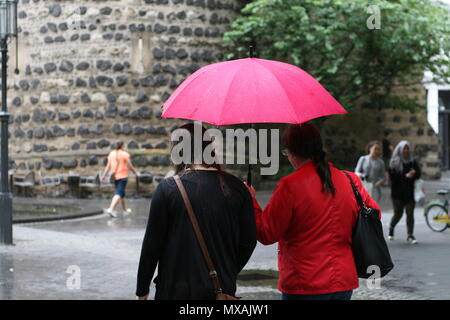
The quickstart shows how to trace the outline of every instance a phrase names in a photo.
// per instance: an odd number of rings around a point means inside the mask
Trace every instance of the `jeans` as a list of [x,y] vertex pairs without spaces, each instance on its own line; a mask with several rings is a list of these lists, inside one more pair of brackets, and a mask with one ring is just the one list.
[[404,210],[406,211],[406,216],[407,232],[408,236],[413,235],[414,227],[414,214],[415,202],[414,200],[406,201],[392,198],[392,201],[394,209],[394,214],[391,221],[390,226],[390,231],[392,234],[395,227],[402,217]]
[[322,294],[313,295],[299,294],[286,294],[282,293],[282,295],[281,299],[284,300],[350,300],[353,292],[353,289],[348,291],[336,292],[332,293]]
[[128,180],[128,178],[124,178],[124,179],[115,180],[115,187],[116,191],[115,194],[123,198],[125,197],[125,191]]

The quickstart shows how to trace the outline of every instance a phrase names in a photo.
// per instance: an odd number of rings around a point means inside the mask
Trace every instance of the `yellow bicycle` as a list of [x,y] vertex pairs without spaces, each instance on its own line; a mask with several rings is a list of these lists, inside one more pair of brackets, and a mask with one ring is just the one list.
[[[445,199],[445,202],[437,201],[432,201],[427,204],[424,209],[424,213],[427,225],[435,232],[442,232],[449,228],[450,224],[449,201]],[[438,190],[437,193],[444,196],[448,194],[450,190]]]

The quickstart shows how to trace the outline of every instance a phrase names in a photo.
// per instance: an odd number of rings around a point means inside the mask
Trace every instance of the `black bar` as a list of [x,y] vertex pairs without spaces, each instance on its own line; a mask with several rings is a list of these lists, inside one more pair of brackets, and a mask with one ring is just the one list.
[[8,131],[9,115],[7,112],[7,37],[0,39],[0,44],[2,72],[2,106],[0,114],[1,130],[0,175],[1,179],[0,188],[0,244],[12,244],[12,196],[9,190],[9,168],[8,145]]

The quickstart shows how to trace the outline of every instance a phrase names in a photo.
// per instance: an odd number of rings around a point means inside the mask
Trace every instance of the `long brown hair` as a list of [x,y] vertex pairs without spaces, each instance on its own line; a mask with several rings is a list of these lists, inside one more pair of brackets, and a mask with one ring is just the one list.
[[[177,174],[181,173],[187,169],[192,169],[194,166],[195,155],[193,151],[197,150],[194,147],[195,143],[194,132],[196,126],[198,126],[197,129],[201,129],[202,144],[201,153],[201,165],[210,168],[216,168],[217,170],[221,170],[221,166],[216,163],[209,164],[204,161],[203,157],[204,151],[213,141],[203,141],[203,137],[206,131],[205,127],[199,125],[194,123],[188,123],[176,129],[184,129],[188,131],[191,137],[190,142],[191,157],[189,162],[187,163],[174,164],[175,169],[175,173]],[[184,143],[181,141],[177,142],[172,142],[171,147],[171,153],[173,148],[180,143]],[[215,156],[215,152],[214,149],[211,153],[212,156]]]
[[[219,174],[218,176],[220,185],[223,192],[225,196],[231,195],[230,189],[225,182],[224,177],[227,173],[223,170],[221,165],[215,162],[211,164],[205,162],[203,157],[204,151],[212,142],[207,140],[204,142],[203,137],[206,131],[206,128],[195,123],[188,123],[176,129],[184,129],[188,131],[191,137],[190,141],[190,145],[191,151],[195,151],[195,141],[194,130],[197,125],[197,130],[201,128],[202,145],[201,152],[201,165],[208,168],[213,168],[217,169]],[[175,170],[175,174],[179,175],[183,175],[187,169],[193,169],[195,165],[194,160],[195,160],[195,156],[194,152],[191,152],[191,157],[188,163],[173,164]],[[181,141],[175,142],[171,141],[171,153],[173,148],[180,143],[184,143]],[[215,152],[213,149],[210,154],[215,158]]]
[[311,159],[315,164],[316,170],[322,182],[322,192],[331,193],[334,197],[335,193],[335,187],[331,178],[331,172],[326,158],[326,154],[323,150],[323,144],[319,130],[312,124],[308,123],[306,123],[299,125],[290,125],[285,131],[282,138],[282,142],[292,155],[305,159]]

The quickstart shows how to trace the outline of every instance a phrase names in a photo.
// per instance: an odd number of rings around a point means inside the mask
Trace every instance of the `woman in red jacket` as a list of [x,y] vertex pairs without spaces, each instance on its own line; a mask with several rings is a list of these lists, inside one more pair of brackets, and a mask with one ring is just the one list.
[[[283,151],[296,171],[280,180],[269,202],[263,212],[255,198],[255,190],[250,187],[253,198],[257,227],[258,239],[262,244],[267,245],[278,242],[279,289],[282,293],[282,300],[317,299],[331,299],[350,300],[354,288],[358,288],[358,279],[352,252],[352,230],[356,223],[358,208],[350,182],[343,172],[335,168],[325,160],[320,133],[316,127],[311,124],[289,126],[283,136],[283,143],[286,149]],[[378,205],[365,190],[355,174],[348,172],[366,204],[379,210]]]

